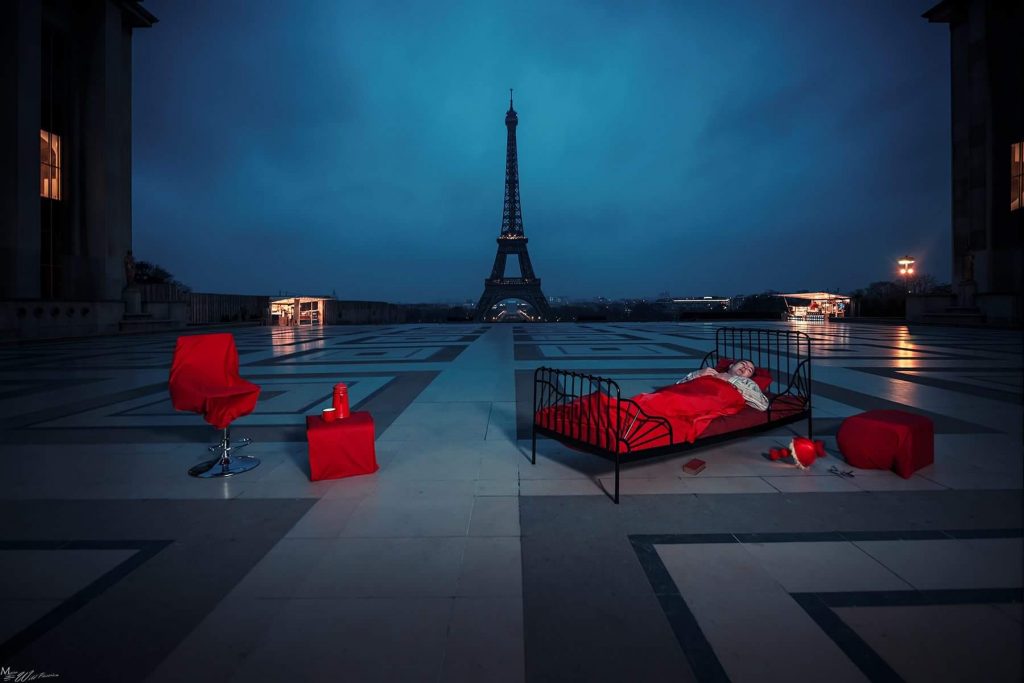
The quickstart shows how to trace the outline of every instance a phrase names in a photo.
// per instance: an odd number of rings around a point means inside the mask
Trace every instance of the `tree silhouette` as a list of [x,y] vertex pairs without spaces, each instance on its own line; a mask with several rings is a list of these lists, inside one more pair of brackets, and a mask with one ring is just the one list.
[[185,291],[190,291],[190,288],[174,278],[172,273],[159,265],[146,261],[141,260],[135,262],[135,282],[138,284],[164,284],[175,285]]

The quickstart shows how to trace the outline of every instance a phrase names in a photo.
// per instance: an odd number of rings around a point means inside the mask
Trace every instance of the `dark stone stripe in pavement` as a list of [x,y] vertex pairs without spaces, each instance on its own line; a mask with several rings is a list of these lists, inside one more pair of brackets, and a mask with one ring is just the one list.
[[878,409],[899,410],[929,417],[933,421],[936,433],[949,434],[974,434],[997,433],[999,431],[983,425],[921,409],[831,384],[813,380],[812,385],[813,396],[819,396],[854,407],[862,411]]
[[0,418],[0,431],[23,428],[31,425],[81,413],[125,401],[157,394],[162,392],[166,395],[168,385],[164,381],[104,395],[53,406],[41,410]]
[[[196,424],[187,426],[101,427],[55,428],[27,428],[33,424],[86,411],[144,395],[158,393],[166,397],[166,384],[158,384],[96,400],[79,402],[76,411],[61,407],[22,416],[23,423],[0,429],[0,437],[5,443],[18,444],[191,443],[199,445],[215,442],[218,437],[218,431],[203,422],[200,416],[196,415]],[[438,374],[435,370],[392,373],[361,373],[360,376],[394,375],[393,379],[359,403],[352,406],[353,410],[369,410],[374,418],[375,433],[380,436]],[[249,437],[255,442],[302,442],[306,440],[304,414],[296,413],[294,425],[248,425],[238,428],[237,435]],[[264,378],[316,377],[335,378],[339,376],[330,374],[300,375],[251,375],[249,379]],[[357,373],[346,373],[350,378]]]
[[[865,373],[953,391],[983,398],[1017,404],[1021,404],[1021,396],[1019,392],[1006,391],[992,387],[986,387],[933,376],[937,373],[948,373],[953,371],[949,368],[928,368],[926,373],[907,374],[895,368],[869,367],[855,367],[850,369]],[[977,372],[983,369],[978,367],[967,370]],[[1006,371],[1020,373],[1020,369],[1010,369]]]

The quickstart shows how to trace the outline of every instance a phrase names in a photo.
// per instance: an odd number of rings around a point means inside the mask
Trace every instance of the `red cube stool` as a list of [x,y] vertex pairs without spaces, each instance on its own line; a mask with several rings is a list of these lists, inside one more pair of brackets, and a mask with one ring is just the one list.
[[909,478],[917,470],[934,462],[934,429],[932,420],[927,417],[896,410],[872,410],[844,419],[837,434],[838,447],[848,463],[855,467],[865,469],[892,469],[904,478]]
[[379,469],[375,458],[374,431],[373,419],[368,411],[352,412],[349,417],[330,422],[325,422],[320,415],[306,416],[307,437],[309,452],[310,480],[314,481],[374,473]]

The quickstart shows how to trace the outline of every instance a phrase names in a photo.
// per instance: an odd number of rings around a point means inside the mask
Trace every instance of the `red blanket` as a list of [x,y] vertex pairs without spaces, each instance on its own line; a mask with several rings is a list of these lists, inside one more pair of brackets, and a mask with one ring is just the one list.
[[[641,394],[620,403],[604,393],[591,394],[564,406],[554,406],[537,411],[536,420],[538,425],[581,440],[604,449],[622,452],[695,441],[715,417],[737,414],[744,409],[745,402],[740,392],[728,382],[712,377],[700,377],[688,382],[663,388],[651,393]],[[616,429],[624,436],[626,444],[615,443]]]

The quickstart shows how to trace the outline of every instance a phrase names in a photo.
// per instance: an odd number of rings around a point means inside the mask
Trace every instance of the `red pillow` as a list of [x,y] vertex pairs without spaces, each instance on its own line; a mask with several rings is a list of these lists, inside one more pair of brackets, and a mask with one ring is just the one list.
[[[762,392],[767,392],[770,385],[773,380],[772,376],[769,370],[755,366],[754,374],[751,379],[755,382]],[[718,372],[726,372],[735,361],[730,358],[720,358],[714,369]]]

